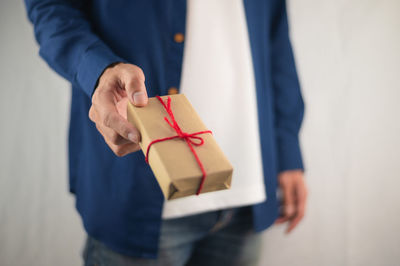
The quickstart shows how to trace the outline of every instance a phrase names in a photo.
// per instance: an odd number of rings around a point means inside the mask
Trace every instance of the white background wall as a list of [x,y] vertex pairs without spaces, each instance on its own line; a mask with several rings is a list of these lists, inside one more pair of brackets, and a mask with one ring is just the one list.
[[[306,117],[302,132],[302,140],[310,194],[307,217],[297,230],[288,236],[283,234],[283,227],[276,227],[266,232],[262,265],[326,266],[349,265],[400,265],[400,159],[400,81],[400,0],[303,0],[288,2],[293,42],[306,105]],[[0,125],[0,265],[67,266],[81,264],[80,253],[85,238],[80,219],[75,211],[73,197],[67,193],[67,132],[70,91],[68,83],[51,71],[37,55],[38,48],[33,38],[32,28],[27,21],[22,1],[2,0],[0,4]]]

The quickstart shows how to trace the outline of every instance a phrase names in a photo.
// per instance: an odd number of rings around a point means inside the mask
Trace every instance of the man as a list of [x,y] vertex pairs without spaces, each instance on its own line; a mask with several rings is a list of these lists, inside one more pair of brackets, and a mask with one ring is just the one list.
[[[288,222],[288,233],[296,226],[304,215],[306,194],[298,135],[303,115],[303,104],[288,34],[286,8],[284,0],[187,0],[119,0],[107,1],[49,0],[25,0],[29,17],[34,25],[36,37],[40,45],[40,54],[53,69],[72,83],[71,119],[69,141],[70,191],[76,195],[76,205],[88,235],[84,256],[85,265],[256,265],[260,247],[260,232],[274,223]],[[173,94],[178,92],[185,93],[214,135],[234,167],[232,189],[165,202],[157,183],[139,148],[140,135],[136,128],[127,122],[124,112],[127,100],[138,106],[146,106],[149,96]],[[282,215],[278,219],[277,183],[282,190],[283,200]]]

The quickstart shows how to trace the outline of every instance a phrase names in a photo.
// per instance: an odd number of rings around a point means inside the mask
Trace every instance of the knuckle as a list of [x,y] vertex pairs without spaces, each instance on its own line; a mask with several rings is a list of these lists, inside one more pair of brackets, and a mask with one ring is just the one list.
[[108,113],[104,116],[103,121],[104,126],[109,127],[111,127],[112,123],[112,121],[114,118],[113,114],[112,113]]
[[145,76],[143,70],[141,68],[137,67],[136,75],[136,79],[137,77],[138,81],[143,82],[145,81]]
[[98,93],[99,89],[96,89],[91,98],[92,107],[97,101],[98,97]]
[[283,188],[287,188],[291,186],[291,183],[286,180],[282,180],[280,183],[280,184]]
[[130,76],[130,81],[133,82],[144,82],[145,80],[145,76],[143,70],[139,67],[135,65],[132,65],[132,67],[129,72]]
[[105,85],[101,85],[99,84],[97,88],[95,90],[92,96],[92,104],[94,104],[98,102],[100,97],[104,94],[104,91],[103,86]]
[[135,89],[138,85],[139,84],[143,82],[143,80],[141,80],[138,76],[134,75],[135,76],[131,76],[128,83],[131,87],[135,87]]
[[92,106],[89,110],[88,116],[90,120],[94,122],[95,119],[93,107]]
[[290,179],[286,177],[288,176],[284,175],[281,175],[279,179],[279,180],[281,183],[285,183],[289,182]]

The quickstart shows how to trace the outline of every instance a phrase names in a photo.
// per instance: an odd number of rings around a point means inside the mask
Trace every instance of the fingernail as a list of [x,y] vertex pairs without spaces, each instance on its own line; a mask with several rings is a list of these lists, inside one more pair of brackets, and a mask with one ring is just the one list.
[[145,95],[143,91],[139,92],[137,92],[133,94],[133,96],[134,104],[137,105],[145,104]]
[[133,133],[129,133],[128,135],[128,139],[133,142],[136,143],[137,143],[138,137],[137,139],[137,135]]

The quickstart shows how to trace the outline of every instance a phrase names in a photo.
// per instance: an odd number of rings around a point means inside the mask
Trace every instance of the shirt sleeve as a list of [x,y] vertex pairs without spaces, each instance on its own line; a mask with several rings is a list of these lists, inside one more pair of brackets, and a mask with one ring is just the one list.
[[90,97],[91,97],[97,81],[99,77],[107,66],[115,62],[125,61],[116,55],[92,30],[90,22],[83,11],[84,1],[72,0],[25,0],[26,7],[29,20],[33,23],[35,36],[40,48],[39,54],[48,64],[54,70],[73,84],[79,87]]
[[271,33],[270,37],[271,47],[271,56],[272,78],[274,96],[275,126],[277,146],[278,164],[278,172],[295,169],[304,169],[299,142],[299,132],[303,118],[304,110],[304,103],[302,97],[291,44],[289,38],[287,14],[285,0],[275,0],[271,10]]

